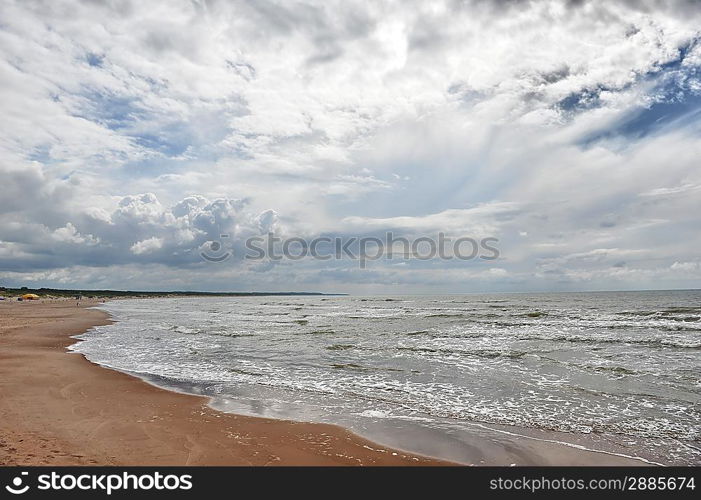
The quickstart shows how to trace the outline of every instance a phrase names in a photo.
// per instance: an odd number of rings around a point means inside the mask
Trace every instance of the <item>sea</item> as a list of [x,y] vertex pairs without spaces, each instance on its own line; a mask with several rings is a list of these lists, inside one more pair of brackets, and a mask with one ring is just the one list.
[[214,408],[241,414],[339,424],[374,440],[412,451],[472,464],[475,432],[509,434],[619,455],[657,464],[701,464],[701,291],[666,291],[418,296],[308,296],[190,297],[116,300],[100,305],[116,322],[88,330],[72,348],[100,365],[133,374],[164,388],[209,396]]

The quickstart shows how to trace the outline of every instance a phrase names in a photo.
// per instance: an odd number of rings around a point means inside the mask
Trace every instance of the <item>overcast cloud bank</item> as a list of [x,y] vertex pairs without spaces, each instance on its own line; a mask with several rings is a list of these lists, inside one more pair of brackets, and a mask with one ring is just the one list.
[[[149,289],[250,290],[314,290],[358,292],[443,292],[670,288],[698,287],[701,276],[701,168],[701,41],[701,6],[696,2],[631,1],[455,2],[282,2],[254,1],[122,2],[6,1],[0,5],[0,107],[2,111],[0,153],[0,283],[8,285]],[[274,231],[282,237],[371,236],[389,231],[411,238],[443,232],[454,237],[499,238],[498,261],[374,261],[364,270],[351,261],[256,261],[233,258],[217,264],[201,259],[201,250],[225,233],[235,256],[246,238]]]

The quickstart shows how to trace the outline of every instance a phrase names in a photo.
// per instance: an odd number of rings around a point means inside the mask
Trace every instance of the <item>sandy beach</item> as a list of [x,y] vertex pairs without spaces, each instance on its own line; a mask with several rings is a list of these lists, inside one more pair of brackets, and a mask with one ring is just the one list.
[[82,333],[91,326],[110,322],[105,313],[88,307],[95,304],[85,300],[77,308],[75,301],[58,300],[35,302],[0,302],[0,465],[325,465],[334,466],[357,465],[437,465],[446,463],[393,450],[367,441],[339,427],[329,425],[254,418],[218,412],[208,407],[206,398],[175,393],[157,388],[137,378],[92,364],[81,355],[67,352],[66,347],[77,341],[70,336]]

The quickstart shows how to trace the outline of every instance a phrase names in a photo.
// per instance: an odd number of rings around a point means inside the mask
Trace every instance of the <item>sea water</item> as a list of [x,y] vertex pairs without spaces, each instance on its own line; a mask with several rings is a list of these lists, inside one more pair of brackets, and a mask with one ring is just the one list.
[[[135,374],[161,386],[212,396],[216,408],[255,415],[337,423],[361,432],[372,428],[371,422],[390,420],[447,434],[479,424],[583,434],[611,436],[661,463],[701,464],[701,291],[669,291],[661,292],[625,292],[368,297],[337,296],[195,297],[113,301],[102,306],[117,322],[91,329],[73,349],[102,365]],[[412,450],[411,436],[404,435],[391,443]]]

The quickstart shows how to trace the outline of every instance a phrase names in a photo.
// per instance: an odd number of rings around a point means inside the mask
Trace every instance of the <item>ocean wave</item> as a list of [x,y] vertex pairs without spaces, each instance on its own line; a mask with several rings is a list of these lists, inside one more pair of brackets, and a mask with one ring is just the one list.
[[518,359],[532,353],[524,351],[505,351],[482,349],[469,350],[445,348],[437,348],[413,346],[398,346],[395,350],[419,353],[439,354],[450,355],[456,355],[488,359],[503,358]]
[[327,350],[336,351],[340,351],[345,350],[354,349],[356,346],[352,344],[332,344],[334,345],[326,346],[325,349]]
[[578,343],[587,344],[606,344],[635,345],[657,347],[670,347],[682,349],[701,349],[701,341],[697,341],[685,338],[677,339],[673,339],[665,338],[645,339],[625,337],[619,338],[615,338],[598,335],[588,336],[589,337],[574,335],[537,335],[530,333],[518,335],[518,340],[538,340],[558,342]]

